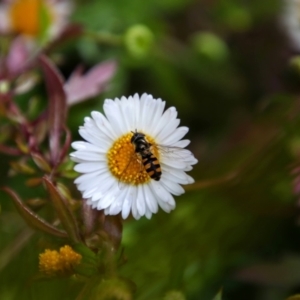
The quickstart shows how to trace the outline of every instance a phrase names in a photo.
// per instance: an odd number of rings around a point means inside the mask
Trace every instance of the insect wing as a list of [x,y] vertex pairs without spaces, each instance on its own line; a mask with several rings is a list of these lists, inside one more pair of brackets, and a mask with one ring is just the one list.
[[159,144],[155,144],[154,147],[156,147],[161,157],[166,157],[174,159],[183,159],[189,155],[190,155],[190,151],[187,149],[179,147],[174,146],[170,146]]

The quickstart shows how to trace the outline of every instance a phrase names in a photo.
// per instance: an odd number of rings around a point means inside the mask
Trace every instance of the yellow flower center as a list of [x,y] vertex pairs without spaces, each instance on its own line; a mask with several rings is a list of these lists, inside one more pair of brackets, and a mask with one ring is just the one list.
[[39,255],[39,267],[41,272],[47,275],[64,274],[73,273],[73,266],[74,266],[80,263],[82,256],[76,252],[69,246],[65,245],[64,247],[61,247],[59,251],[46,249],[45,252]]
[[22,34],[32,36],[36,36],[40,35],[45,28],[42,28],[48,25],[47,23],[51,22],[52,16],[51,9],[46,4],[43,0],[15,0],[12,4],[10,8],[10,15],[12,26],[14,31]]
[[[136,185],[142,184],[147,182],[151,179],[146,171],[141,158],[140,154],[135,152],[135,148],[131,141],[133,133],[129,133],[124,135],[117,139],[109,150],[107,155],[108,159],[109,170],[111,171],[112,175],[116,177],[121,182],[129,184]],[[155,144],[154,139],[145,134],[145,138],[148,143],[152,144],[151,149],[152,154],[159,160],[159,153],[156,145]]]

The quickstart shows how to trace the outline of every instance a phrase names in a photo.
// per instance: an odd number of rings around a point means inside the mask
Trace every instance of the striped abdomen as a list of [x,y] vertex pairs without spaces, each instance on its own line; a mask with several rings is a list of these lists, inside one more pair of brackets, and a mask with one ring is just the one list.
[[157,181],[159,181],[162,173],[161,172],[161,168],[158,159],[151,153],[145,153],[143,154],[142,155],[142,162],[144,166],[146,171],[151,178]]

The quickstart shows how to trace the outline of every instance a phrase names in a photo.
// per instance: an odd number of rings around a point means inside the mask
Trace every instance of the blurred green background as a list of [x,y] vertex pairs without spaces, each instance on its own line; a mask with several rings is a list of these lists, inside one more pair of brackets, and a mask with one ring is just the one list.
[[[182,125],[189,127],[190,148],[199,161],[191,173],[197,183],[186,188],[186,194],[177,198],[177,208],[169,214],[160,211],[149,220],[143,218],[138,221],[131,219],[124,221],[122,246],[127,260],[118,273],[136,283],[135,299],[170,299],[212,300],[221,288],[224,300],[280,300],[300,292],[300,247],[299,210],[297,206],[297,195],[294,191],[296,174],[292,172],[299,165],[300,143],[300,97],[300,66],[295,58],[300,51],[290,40],[290,34],[280,21],[286,4],[278,0],[215,0],[150,0],[146,1],[130,0],[77,1],[71,20],[84,26],[86,33],[55,48],[51,55],[61,61],[59,66],[66,77],[79,63],[88,68],[107,59],[115,59],[118,63],[118,70],[105,93],[82,104],[74,105],[69,112],[68,124],[76,141],[80,138],[77,130],[84,117],[94,110],[101,111],[104,99],[146,92],[167,101],[167,106],[177,106]],[[31,231],[17,213],[10,199],[1,191],[0,238],[0,299],[75,299],[82,286],[72,279],[56,279],[44,281],[33,281],[38,268],[38,255],[46,246],[42,234]],[[22,176],[8,177],[9,163],[7,156],[0,155],[1,185],[9,185],[18,191],[23,198],[37,197],[43,191],[27,190]]]

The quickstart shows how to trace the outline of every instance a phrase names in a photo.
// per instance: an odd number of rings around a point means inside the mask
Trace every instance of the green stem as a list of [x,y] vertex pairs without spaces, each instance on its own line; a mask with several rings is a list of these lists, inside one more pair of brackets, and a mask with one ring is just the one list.
[[112,34],[107,32],[98,32],[86,31],[84,34],[85,36],[90,38],[101,44],[105,44],[115,46],[120,46],[122,43],[122,37],[117,35]]

